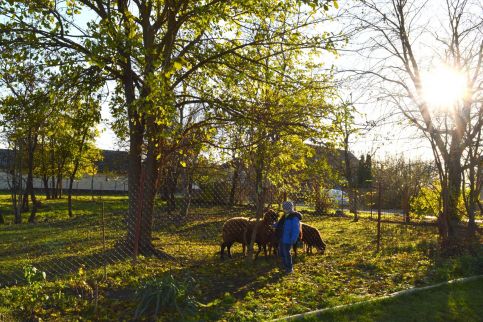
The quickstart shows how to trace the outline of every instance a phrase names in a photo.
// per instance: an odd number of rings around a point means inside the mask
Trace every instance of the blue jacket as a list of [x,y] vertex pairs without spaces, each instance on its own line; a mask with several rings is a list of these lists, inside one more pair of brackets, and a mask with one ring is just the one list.
[[297,212],[293,212],[293,213],[288,214],[285,219],[283,226],[283,231],[281,241],[284,244],[290,244],[292,245],[296,243],[299,236],[301,215]]

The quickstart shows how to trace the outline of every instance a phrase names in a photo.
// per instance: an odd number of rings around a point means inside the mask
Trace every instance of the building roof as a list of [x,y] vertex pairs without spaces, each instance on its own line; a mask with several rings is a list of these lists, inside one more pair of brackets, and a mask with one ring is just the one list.
[[98,172],[103,173],[111,172],[121,174],[127,174],[128,170],[128,152],[126,151],[102,150],[103,158],[102,160],[97,162]]
[[0,149],[0,168],[3,169],[7,168],[11,159],[13,158],[13,151],[8,149]]
[[[97,162],[98,172],[102,173],[106,173],[111,172],[121,174],[126,174],[128,169],[128,152],[124,151],[102,150],[103,159]],[[14,151],[9,149],[0,149],[0,169],[4,169],[8,168],[12,161],[14,156]]]
[[[315,154],[314,158],[319,158],[322,156],[326,156],[329,164],[333,169],[337,170],[341,174],[345,173],[345,154],[344,156],[345,151],[342,149],[331,149],[327,147],[319,145],[313,145],[309,145],[315,150]],[[349,161],[352,169],[357,168],[359,160],[353,153],[349,151]]]
[[[103,159],[97,162],[98,172],[101,173],[108,173],[127,174],[128,170],[128,151],[102,150]],[[344,150],[332,149],[322,146],[311,145],[315,150],[315,158],[325,155],[328,159],[329,165],[341,173],[344,173]],[[9,163],[13,158],[14,150],[4,149],[0,149],[0,168],[4,169],[8,167]],[[353,153],[349,152],[349,156],[352,167],[357,167],[358,159]],[[228,167],[229,163],[222,165],[222,167]]]

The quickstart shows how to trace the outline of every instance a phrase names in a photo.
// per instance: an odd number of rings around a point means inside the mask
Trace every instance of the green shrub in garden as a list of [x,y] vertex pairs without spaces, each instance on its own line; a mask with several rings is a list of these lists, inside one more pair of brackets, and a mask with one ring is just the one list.
[[135,319],[138,319],[143,316],[148,315],[151,317],[157,317],[162,313],[177,313],[182,317],[194,315],[197,311],[198,302],[193,297],[189,295],[189,284],[177,282],[172,275],[168,275],[160,279],[155,279],[145,282],[137,292],[137,296],[139,303],[135,312]]

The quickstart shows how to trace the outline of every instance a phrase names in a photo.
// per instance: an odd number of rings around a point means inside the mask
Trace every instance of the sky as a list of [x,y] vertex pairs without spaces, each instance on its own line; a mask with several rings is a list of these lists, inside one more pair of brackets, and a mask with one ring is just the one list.
[[101,149],[108,150],[119,150],[119,145],[117,142],[117,137],[111,129],[109,123],[112,118],[112,116],[107,105],[108,104],[103,104],[101,113],[102,121],[98,127],[100,134],[96,142],[97,147]]
[[[355,84],[343,90],[342,95],[346,97],[352,95],[353,99],[353,103],[358,113],[355,120],[356,126],[362,128],[359,132],[351,137],[350,144],[351,151],[357,156],[369,153],[377,159],[383,159],[389,156],[402,156],[406,159],[411,160],[421,159],[430,161],[433,157],[429,143],[426,138],[421,138],[421,134],[406,123],[397,122],[401,119],[397,114],[396,110],[381,103],[368,102],[367,93],[362,92]],[[104,149],[115,150],[119,149],[116,137],[109,125],[111,117],[107,103],[102,106],[102,114],[103,122],[99,125],[100,135],[96,143],[99,148]],[[351,51],[339,51],[340,56],[336,59],[329,59],[329,64],[332,63],[340,70],[348,69],[365,63],[358,54]],[[440,1],[430,1],[429,6],[430,11],[439,10],[441,4]],[[377,126],[368,129],[363,126],[369,122],[376,122]],[[329,27],[335,31],[342,26],[336,22]],[[349,3],[346,1],[340,1],[342,7]]]
[[[355,85],[341,90],[345,100],[352,94],[354,105],[358,112],[355,119],[356,125],[362,128],[359,132],[351,137],[350,144],[351,151],[357,156],[369,153],[378,159],[383,159],[389,156],[402,156],[406,159],[414,160],[416,159],[433,160],[433,155],[427,139],[421,138],[421,134],[412,127],[398,122],[401,118],[397,116],[397,111],[380,103],[369,102],[367,94]],[[102,105],[102,121],[97,130],[101,132],[95,144],[101,149],[116,150],[120,149],[118,141],[109,124],[112,119],[107,102]],[[348,50],[341,50],[338,58],[330,58],[330,56],[324,56],[328,65],[333,64],[338,70],[350,69],[354,67],[366,63],[358,54]],[[444,1],[438,0],[429,0],[424,18],[430,21],[438,23],[443,26],[441,10]],[[324,31],[337,31],[345,27],[336,21],[328,25],[324,25]],[[83,25],[89,18],[89,13],[82,13],[77,24]],[[342,9],[353,2],[349,0],[340,0],[339,4]],[[363,126],[369,122],[374,122],[378,125],[369,130]],[[427,48],[433,43],[428,42]]]

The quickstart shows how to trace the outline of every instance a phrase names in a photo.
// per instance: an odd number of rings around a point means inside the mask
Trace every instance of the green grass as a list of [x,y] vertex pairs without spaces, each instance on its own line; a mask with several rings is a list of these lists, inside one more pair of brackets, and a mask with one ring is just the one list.
[[350,307],[326,311],[317,315],[299,319],[299,321],[376,321],[460,321],[468,322],[473,321],[482,321],[483,317],[483,277],[476,280],[440,286],[432,289],[418,291],[414,293],[401,295],[396,297],[373,301],[368,303],[357,304]]
[[[90,320],[95,319],[125,320],[133,317],[137,304],[134,292],[147,281],[171,274],[177,280],[189,286],[188,290],[202,305],[193,320],[259,321],[374,298],[414,286],[426,285],[459,277],[483,273],[483,249],[479,248],[475,256],[465,255],[449,259],[440,257],[437,244],[437,228],[432,226],[404,225],[384,223],[382,227],[382,252],[375,253],[376,223],[368,220],[352,222],[351,218],[315,217],[304,211],[304,221],[319,228],[328,246],[325,255],[300,255],[295,261],[295,274],[286,276],[278,268],[278,263],[273,259],[248,262],[241,256],[241,246],[233,246],[234,259],[221,262],[218,254],[223,222],[229,217],[252,214],[246,208],[228,209],[221,207],[193,207],[187,222],[177,226],[166,219],[166,214],[158,213],[154,220],[154,245],[176,258],[171,261],[143,257],[133,264],[131,255],[115,249],[115,243],[125,235],[124,216],[128,206],[126,197],[102,197],[105,210],[106,251],[103,251],[101,201],[91,201],[89,197],[77,197],[74,202],[74,218],[68,218],[66,200],[44,201],[44,206],[39,213],[39,224],[0,225],[0,280],[16,278],[21,282],[24,267],[32,265],[47,273],[47,281],[35,286],[20,285],[0,289],[0,310],[23,319],[33,316],[46,320],[58,316],[73,320],[82,318]],[[8,196],[0,196],[0,207],[4,214],[8,213]],[[180,319],[167,311],[161,318],[166,321]],[[48,300],[37,299],[46,295]],[[11,222],[11,215],[7,215],[7,221]],[[19,303],[25,304],[22,310]]]

